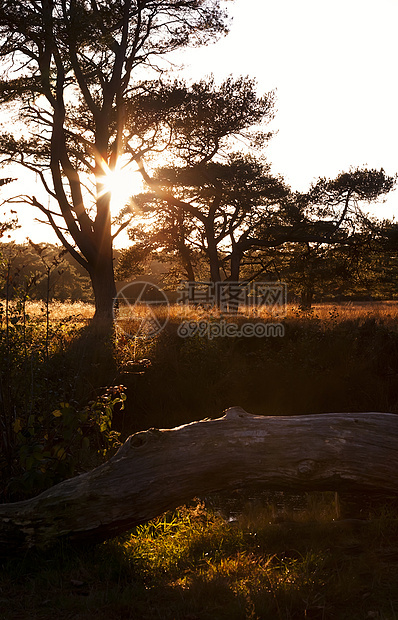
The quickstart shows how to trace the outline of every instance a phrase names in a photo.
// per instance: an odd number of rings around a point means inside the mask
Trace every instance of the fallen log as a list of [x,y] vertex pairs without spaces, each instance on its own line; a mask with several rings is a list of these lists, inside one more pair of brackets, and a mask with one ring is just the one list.
[[398,495],[398,415],[384,413],[332,414],[272,417],[254,416],[237,407],[229,409],[220,419],[206,419],[172,429],[152,429],[136,433],[128,438],[113,458],[96,469],[60,483],[32,499],[0,506],[0,553],[37,546],[46,547],[63,537],[79,541],[97,541],[116,535],[186,502],[196,496],[203,497],[212,492],[254,484],[263,488],[302,491],[320,490],[382,492]]

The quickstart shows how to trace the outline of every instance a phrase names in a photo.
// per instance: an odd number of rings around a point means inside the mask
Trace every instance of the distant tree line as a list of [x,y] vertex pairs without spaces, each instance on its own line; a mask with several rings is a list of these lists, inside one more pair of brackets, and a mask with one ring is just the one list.
[[49,300],[93,302],[93,295],[89,278],[81,267],[62,247],[44,243],[38,244],[32,243],[18,244],[10,243],[0,243],[0,298],[11,298],[22,295],[32,300],[45,300],[49,294]]

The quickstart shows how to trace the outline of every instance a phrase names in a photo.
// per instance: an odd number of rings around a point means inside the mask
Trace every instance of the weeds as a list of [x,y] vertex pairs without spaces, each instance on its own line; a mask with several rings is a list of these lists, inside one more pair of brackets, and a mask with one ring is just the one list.
[[60,403],[59,408],[48,414],[37,415],[31,414],[28,419],[16,418],[13,427],[15,435],[15,446],[14,457],[18,467],[15,475],[10,477],[4,492],[16,496],[24,496],[36,493],[60,481],[93,468],[120,445],[119,439],[120,433],[112,429],[112,420],[115,407],[124,408],[125,396],[122,385],[106,389],[104,394],[82,408],[67,402]]
[[[35,494],[57,482],[95,466],[119,445],[119,433],[111,428],[113,412],[124,407],[125,394],[121,386],[101,390],[100,383],[86,384],[87,375],[79,372],[84,356],[81,349],[75,355],[74,350],[83,336],[88,314],[86,307],[79,304],[64,306],[48,303],[33,303],[28,300],[28,286],[20,290],[14,287],[14,297],[5,299],[3,321],[0,330],[0,418],[1,440],[0,463],[0,495],[6,502]],[[96,370],[89,363],[87,373]],[[93,400],[87,405],[87,399],[94,396]],[[96,343],[104,351],[96,338]],[[90,360],[94,361],[90,351]]]

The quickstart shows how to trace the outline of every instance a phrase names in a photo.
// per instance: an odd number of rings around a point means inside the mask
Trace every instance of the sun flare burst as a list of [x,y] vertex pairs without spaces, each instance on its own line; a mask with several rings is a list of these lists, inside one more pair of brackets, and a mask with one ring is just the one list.
[[120,157],[115,167],[112,170],[105,161],[101,163],[104,173],[100,180],[102,187],[101,194],[111,193],[111,207],[119,210],[131,202],[131,197],[143,191],[143,182],[138,168],[128,162],[124,164]]

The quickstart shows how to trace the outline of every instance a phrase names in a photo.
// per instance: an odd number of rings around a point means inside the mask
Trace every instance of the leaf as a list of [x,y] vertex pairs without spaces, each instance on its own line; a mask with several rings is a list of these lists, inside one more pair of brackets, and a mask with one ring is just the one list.
[[53,410],[52,415],[55,417],[60,417],[62,416],[62,412],[59,409],[54,411]]
[[14,423],[13,428],[14,432],[17,433],[22,430],[22,424],[20,419],[18,418],[17,418]]
[[62,446],[58,446],[55,450],[54,453],[55,457],[61,460],[65,457],[65,450]]

